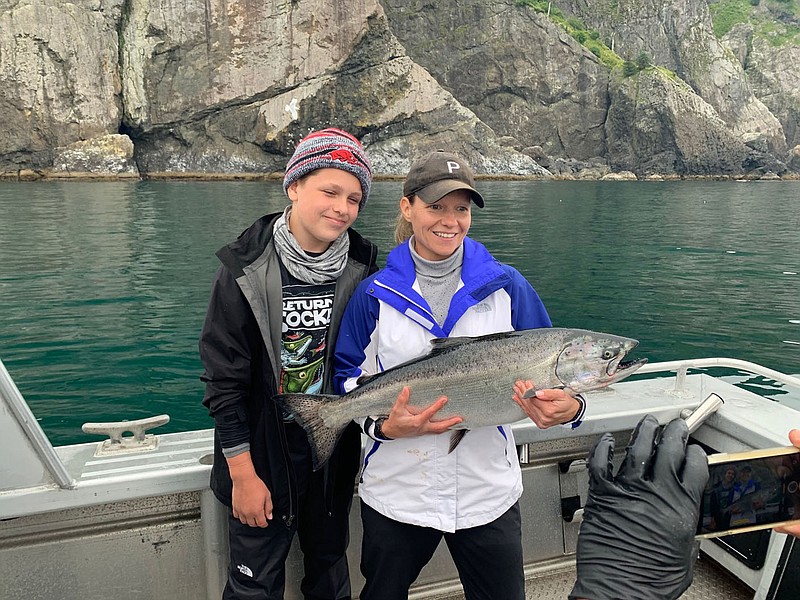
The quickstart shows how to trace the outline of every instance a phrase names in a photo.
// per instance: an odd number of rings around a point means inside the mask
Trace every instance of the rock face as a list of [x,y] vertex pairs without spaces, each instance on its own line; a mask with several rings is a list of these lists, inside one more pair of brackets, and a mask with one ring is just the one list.
[[800,145],[793,148],[790,152],[789,157],[790,163],[790,167],[796,172],[800,172]]
[[559,24],[524,0],[458,0],[445,4],[422,0],[327,0],[273,3],[248,0],[71,0],[0,0],[0,166],[0,175],[28,170],[55,175],[86,173],[126,176],[172,174],[263,174],[281,172],[296,142],[310,130],[335,124],[363,139],[378,174],[403,174],[417,154],[436,148],[448,148],[465,156],[479,173],[550,177],[603,177],[611,171],[629,171],[641,178],[650,175],[712,175],[797,169],[797,158],[787,150],[800,144],[800,112],[797,45],[773,46],[741,26],[719,41],[713,36],[707,0],[639,0],[632,2],[573,0],[552,3],[596,30],[625,59],[645,50],[657,66],[628,78],[600,61]]
[[617,77],[610,86],[612,102],[606,127],[609,149],[609,162],[613,170],[627,170],[643,175],[673,173],[684,173],[698,175],[735,175],[741,173],[741,166],[748,154],[746,146],[726,125],[711,106],[693,92],[687,84],[659,69],[651,68],[633,77]]
[[130,138],[125,135],[112,134],[93,138],[89,140],[75,142],[65,147],[55,148],[53,155],[52,171],[54,175],[61,174],[65,176],[139,177],[138,168],[133,160],[134,146]]
[[609,70],[590,52],[547,17],[513,1],[459,0],[459,10],[442,10],[437,3],[401,0],[384,0],[384,6],[392,28],[412,59],[422,65],[449,91],[497,133],[515,139],[520,147],[538,145],[547,155],[582,159],[606,155],[603,127],[609,105],[608,88]]
[[73,0],[70,4],[59,0],[0,0],[0,121],[2,128],[0,139],[0,170],[37,169],[52,166],[54,148],[64,146],[76,141],[118,132],[121,116],[117,26],[121,17],[122,0]]
[[755,36],[752,25],[739,24],[735,26],[723,37],[722,42],[728,50],[734,53],[742,65],[756,95],[781,123],[787,144],[790,148],[800,144],[800,71],[797,67],[800,63],[800,46],[789,43],[775,45],[763,37]]
[[411,60],[390,30],[379,2],[283,3],[271,13],[251,17],[247,0],[211,2],[208,18],[205,7],[186,8],[185,3],[164,0],[171,10],[152,12],[149,2],[135,1],[124,30],[126,42],[122,63],[124,95],[136,102],[126,102],[125,121],[137,140],[137,161],[144,172],[281,172],[296,143],[310,130],[331,124],[344,128],[365,140],[378,173],[404,173],[417,153],[439,147],[456,148],[480,171],[548,175],[532,158],[496,144],[494,133],[434,80],[429,73]]
[[614,0],[567,0],[563,4],[569,12],[578,16],[614,40],[614,48],[623,58],[632,59],[644,51],[652,58],[654,63],[672,70],[682,79],[708,104],[740,139],[758,152],[784,156],[787,150],[786,141],[781,123],[755,95],[741,63],[714,35],[707,3],[702,1],[670,0],[639,0],[635,2],[618,2]]
[[[486,172],[514,172],[527,175],[548,174],[534,160],[511,149],[500,148],[491,130],[407,56],[389,29],[382,7],[376,2],[323,3],[322,8],[312,3],[287,4],[273,14],[263,16],[254,32],[237,15],[247,13],[247,1],[212,3],[212,21],[222,20],[209,40],[204,12],[183,14],[179,31],[163,20],[165,12],[132,10],[125,29],[125,40],[143,39],[123,51],[124,96],[137,99],[135,104],[126,103],[126,123],[137,140],[137,161],[144,172],[281,172],[296,143],[310,130],[332,124],[349,130],[368,144],[378,173],[403,173],[417,153],[441,147],[458,149],[476,168]],[[183,56],[192,48],[202,55],[202,61]],[[176,1],[174,11],[184,10],[185,3]]]

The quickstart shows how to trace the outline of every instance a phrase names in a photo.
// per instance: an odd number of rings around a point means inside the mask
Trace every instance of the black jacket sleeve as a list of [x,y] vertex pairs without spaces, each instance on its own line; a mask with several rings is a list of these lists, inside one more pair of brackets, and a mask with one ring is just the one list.
[[201,379],[206,385],[203,403],[215,421],[216,428],[223,449],[229,449],[249,442],[250,433],[247,418],[247,408],[252,382],[251,362],[255,344],[259,343],[258,328],[249,305],[229,270],[222,265],[215,275],[205,320],[200,336],[199,351],[204,370]]

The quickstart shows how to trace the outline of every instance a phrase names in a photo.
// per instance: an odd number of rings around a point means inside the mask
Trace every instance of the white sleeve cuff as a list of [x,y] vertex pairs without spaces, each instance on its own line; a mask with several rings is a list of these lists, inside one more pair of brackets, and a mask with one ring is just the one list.
[[580,426],[585,416],[587,404],[585,399],[582,394],[577,394],[575,397],[578,401],[580,405],[579,409],[575,416],[571,420],[566,422],[561,425],[567,427],[571,429],[575,429]]

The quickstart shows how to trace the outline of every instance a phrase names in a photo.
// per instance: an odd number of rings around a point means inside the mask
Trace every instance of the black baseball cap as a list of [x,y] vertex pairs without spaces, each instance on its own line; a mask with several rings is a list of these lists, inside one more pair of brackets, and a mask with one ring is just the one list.
[[437,202],[443,197],[453,191],[462,189],[469,191],[473,202],[480,208],[484,207],[484,199],[474,188],[474,175],[467,162],[454,154],[442,150],[438,150],[427,154],[413,163],[405,180],[402,193],[407,197],[413,195],[430,204]]

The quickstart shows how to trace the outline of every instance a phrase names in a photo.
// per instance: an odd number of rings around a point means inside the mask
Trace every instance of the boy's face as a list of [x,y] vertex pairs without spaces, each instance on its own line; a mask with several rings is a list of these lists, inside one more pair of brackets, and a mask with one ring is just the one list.
[[298,243],[305,251],[317,253],[324,252],[334,240],[354,223],[358,215],[362,192],[361,184],[357,177],[348,172],[333,168],[323,168],[315,171],[303,178],[292,183],[287,189],[288,195],[293,204],[289,222],[289,228]]

